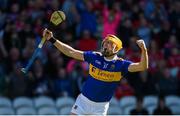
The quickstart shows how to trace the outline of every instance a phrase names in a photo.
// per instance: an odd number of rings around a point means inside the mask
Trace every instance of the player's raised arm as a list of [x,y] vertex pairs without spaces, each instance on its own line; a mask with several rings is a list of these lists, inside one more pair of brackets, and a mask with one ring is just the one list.
[[143,71],[147,69],[148,69],[148,58],[147,49],[143,40],[137,40],[137,42],[136,42],[141,49],[141,58],[140,62],[130,64],[128,68],[128,71],[131,72]]
[[43,33],[43,36],[46,37],[44,36],[45,34],[49,35],[45,38],[55,45],[58,49],[59,50],[64,54],[67,56],[71,57],[78,60],[84,61],[83,51],[77,50],[66,44],[54,38],[52,32],[46,29],[45,29]]

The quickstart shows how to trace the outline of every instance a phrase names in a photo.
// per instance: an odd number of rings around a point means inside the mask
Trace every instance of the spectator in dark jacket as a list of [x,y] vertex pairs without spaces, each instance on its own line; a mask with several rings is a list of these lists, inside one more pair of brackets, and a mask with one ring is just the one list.
[[130,113],[132,115],[148,115],[148,111],[144,108],[143,107],[143,98],[141,97],[137,97],[137,101],[136,108],[131,110]]
[[159,97],[159,102],[157,108],[154,110],[153,114],[156,115],[171,115],[172,113],[170,109],[165,105],[165,102],[164,97],[160,96],[162,97]]

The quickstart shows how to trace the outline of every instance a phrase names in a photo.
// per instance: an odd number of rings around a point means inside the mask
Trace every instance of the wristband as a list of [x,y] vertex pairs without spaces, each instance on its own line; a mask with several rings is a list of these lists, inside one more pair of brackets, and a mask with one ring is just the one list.
[[52,36],[49,40],[53,45],[56,41],[57,40],[53,37]]

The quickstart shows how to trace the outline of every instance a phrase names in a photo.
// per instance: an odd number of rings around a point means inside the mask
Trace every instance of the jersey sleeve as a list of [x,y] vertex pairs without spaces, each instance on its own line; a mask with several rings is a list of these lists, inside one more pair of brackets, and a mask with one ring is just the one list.
[[127,60],[123,60],[122,67],[122,71],[126,73],[128,72],[128,68],[131,63],[134,63],[131,61]]
[[91,51],[86,51],[83,53],[84,57],[84,61],[89,62],[87,63],[91,63],[95,57],[95,54]]

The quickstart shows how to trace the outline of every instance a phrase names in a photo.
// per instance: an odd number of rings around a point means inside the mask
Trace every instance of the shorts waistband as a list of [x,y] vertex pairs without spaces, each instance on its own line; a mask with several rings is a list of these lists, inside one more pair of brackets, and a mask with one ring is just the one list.
[[97,105],[105,105],[110,103],[108,102],[95,102],[90,100],[85,96],[81,93],[79,96],[84,100],[90,104]]

